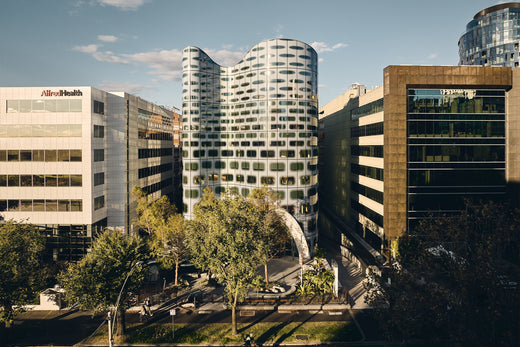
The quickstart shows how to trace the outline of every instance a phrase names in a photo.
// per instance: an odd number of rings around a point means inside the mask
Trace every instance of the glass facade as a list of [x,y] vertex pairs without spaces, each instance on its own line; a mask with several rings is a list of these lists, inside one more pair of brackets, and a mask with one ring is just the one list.
[[310,241],[316,235],[317,188],[317,126],[318,122],[317,75],[317,54],[313,48],[302,42],[285,39],[274,39],[259,43],[250,49],[235,66],[224,67],[217,64],[198,47],[186,47],[183,52],[183,114],[184,212],[189,219],[194,205],[199,201],[204,187],[209,185],[217,194],[229,189],[247,195],[253,188],[267,186],[278,192],[282,205],[290,211],[300,211],[299,206],[309,204],[313,207],[310,212],[302,213],[296,212],[295,216]]
[[520,3],[510,3],[491,7],[480,12],[466,25],[466,31],[459,40],[459,65],[501,66],[518,67],[519,63],[520,21]]
[[505,90],[453,89],[408,89],[407,116],[408,178],[407,197],[409,228],[413,228],[414,221],[425,217],[458,211],[463,208],[467,198],[476,202],[503,198],[505,193]]

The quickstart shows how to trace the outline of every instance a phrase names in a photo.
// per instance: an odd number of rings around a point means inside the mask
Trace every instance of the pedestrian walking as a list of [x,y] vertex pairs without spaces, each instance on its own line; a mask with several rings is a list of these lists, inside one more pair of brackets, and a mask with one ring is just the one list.
[[151,313],[150,299],[148,296],[145,300],[145,309],[147,314],[151,317],[153,316],[152,311]]

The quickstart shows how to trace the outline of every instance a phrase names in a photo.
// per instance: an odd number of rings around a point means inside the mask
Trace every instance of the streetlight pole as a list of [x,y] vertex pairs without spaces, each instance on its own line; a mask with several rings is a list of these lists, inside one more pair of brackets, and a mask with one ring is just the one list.
[[[113,337],[112,339],[114,327],[116,323],[117,318],[117,314],[120,301],[125,286],[129,278],[135,269],[137,265],[141,265],[145,263],[145,261],[137,261],[132,267],[128,273],[122,286],[119,293],[114,310],[113,320],[111,317],[112,315],[110,310],[108,313],[108,319],[109,341],[109,346],[112,347],[113,345]],[[146,266],[152,264],[156,262],[155,260],[151,260],[146,262]]]
[[108,335],[109,341],[109,347],[111,347],[113,346],[112,329],[111,325],[112,325],[111,317],[111,313],[109,310],[107,319],[108,323],[108,329],[109,337]]

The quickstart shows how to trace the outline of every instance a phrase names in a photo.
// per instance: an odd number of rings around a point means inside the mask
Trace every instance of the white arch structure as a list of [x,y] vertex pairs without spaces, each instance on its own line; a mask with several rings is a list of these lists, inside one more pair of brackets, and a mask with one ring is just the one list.
[[311,259],[310,251],[308,245],[306,238],[303,231],[298,223],[294,217],[284,209],[278,208],[271,211],[271,213],[275,213],[280,216],[287,226],[290,234],[294,241],[298,250],[299,254],[302,255],[303,261],[306,261]]

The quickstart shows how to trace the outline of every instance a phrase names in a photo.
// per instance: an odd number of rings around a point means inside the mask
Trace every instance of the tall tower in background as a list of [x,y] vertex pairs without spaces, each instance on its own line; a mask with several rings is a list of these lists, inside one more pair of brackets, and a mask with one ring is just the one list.
[[458,44],[459,48],[459,65],[501,66],[510,67],[519,67],[520,21],[520,3],[516,2],[496,5],[485,9],[477,13],[472,20],[466,25],[466,31],[459,40]]
[[209,186],[217,195],[227,190],[246,196],[256,187],[266,186],[278,193],[282,206],[295,217],[312,247],[316,236],[318,165],[317,140],[318,111],[317,82],[317,53],[312,47],[300,41],[285,39],[273,39],[259,43],[250,49],[236,65],[229,67],[220,66],[199,48],[190,46],[183,50],[183,172],[184,212],[187,218],[191,218],[194,205],[200,200],[204,187]]

